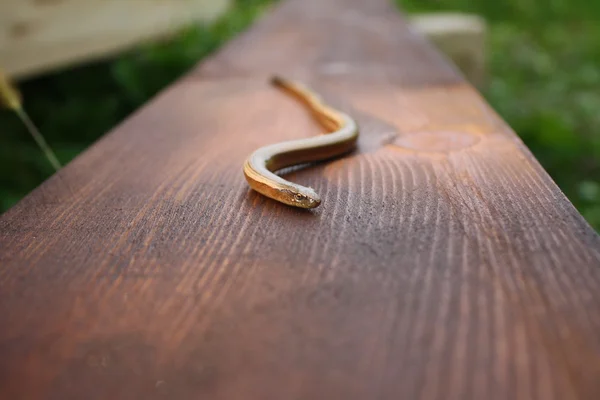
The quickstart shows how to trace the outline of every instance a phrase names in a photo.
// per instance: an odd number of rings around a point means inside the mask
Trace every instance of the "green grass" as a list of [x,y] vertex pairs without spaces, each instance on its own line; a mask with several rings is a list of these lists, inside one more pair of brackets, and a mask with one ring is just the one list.
[[443,10],[473,12],[483,16],[489,24],[488,53],[487,66],[491,77],[483,94],[489,102],[519,135],[563,191],[596,230],[600,230],[600,3],[583,0],[513,0],[500,2],[459,0],[406,0],[401,2],[406,11],[430,11]]
[[[583,0],[510,0],[499,2],[484,0],[403,0],[401,6],[408,11],[431,11],[448,10],[474,12],[483,16],[489,22],[488,65],[490,79],[484,92],[485,97],[526,143],[560,187],[590,223],[600,231],[600,3]],[[144,46],[114,60],[61,72],[26,82],[21,86],[26,102],[25,106],[63,162],[67,162],[200,60],[247,27],[273,0],[238,0],[234,9],[213,25],[187,30],[169,43]],[[51,168],[17,119],[8,112],[0,114],[0,211],[8,208],[50,175]]]

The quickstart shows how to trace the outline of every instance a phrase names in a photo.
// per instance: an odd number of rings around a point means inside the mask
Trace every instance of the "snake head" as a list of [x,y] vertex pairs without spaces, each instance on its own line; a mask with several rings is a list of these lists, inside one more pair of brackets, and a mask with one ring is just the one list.
[[309,188],[301,188],[304,190],[286,190],[286,203],[293,206],[307,209],[314,208],[318,207],[321,202],[319,195],[313,190]]
[[317,196],[311,196],[301,193],[297,193],[295,194],[294,195],[294,202],[299,206],[303,208],[314,208],[320,205],[321,199]]

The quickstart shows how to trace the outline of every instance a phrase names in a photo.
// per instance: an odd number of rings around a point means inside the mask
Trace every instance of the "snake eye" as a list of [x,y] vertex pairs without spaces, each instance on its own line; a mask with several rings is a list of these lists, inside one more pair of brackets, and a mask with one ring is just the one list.
[[295,196],[296,200],[300,201],[304,199],[304,196],[301,194],[295,194]]

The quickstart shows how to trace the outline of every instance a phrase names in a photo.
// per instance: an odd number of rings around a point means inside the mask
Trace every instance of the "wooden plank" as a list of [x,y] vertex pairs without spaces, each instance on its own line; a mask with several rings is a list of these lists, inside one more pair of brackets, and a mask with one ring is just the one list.
[[485,63],[486,33],[487,27],[484,19],[476,15],[471,14],[438,12],[436,13],[415,14],[410,16],[410,22],[412,26],[429,40],[436,48],[450,59],[461,71],[469,82],[479,88],[483,87],[486,79]]
[[141,42],[163,37],[186,25],[200,21],[210,21],[223,13],[230,6],[231,0],[184,0],[168,1],[146,0],[40,0],[33,1],[12,0],[2,0],[0,4],[0,66],[13,78],[22,78],[68,65],[91,61],[128,49]]
[[[0,398],[17,399],[199,399],[594,399],[600,397],[600,240],[511,130],[455,71],[383,0],[290,0],[119,126],[0,218]],[[314,187],[324,199],[314,212],[291,209],[248,191],[242,172],[243,160],[260,145],[316,134],[319,129],[300,105],[268,85],[267,75],[274,71],[305,80],[333,103],[355,116],[363,129],[356,154],[291,173],[290,179]]]

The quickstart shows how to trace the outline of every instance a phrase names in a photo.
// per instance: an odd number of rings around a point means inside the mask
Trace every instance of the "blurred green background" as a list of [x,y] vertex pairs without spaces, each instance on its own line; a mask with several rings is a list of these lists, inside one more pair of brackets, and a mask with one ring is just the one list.
[[[487,55],[488,81],[483,93],[488,101],[522,138],[556,182],[584,216],[596,229],[600,231],[600,3],[587,0],[508,0],[496,2],[487,0],[398,0],[399,5],[408,12],[442,11],[462,11],[478,13],[489,22]],[[196,26],[185,31],[168,43],[146,45],[115,59],[44,76],[19,84],[26,101],[25,106],[62,162],[66,163],[204,57],[246,28],[275,1],[269,0],[237,0],[233,9],[210,26]],[[3,111],[0,115],[0,211],[4,211],[53,173],[46,159],[17,119],[12,114]]]

